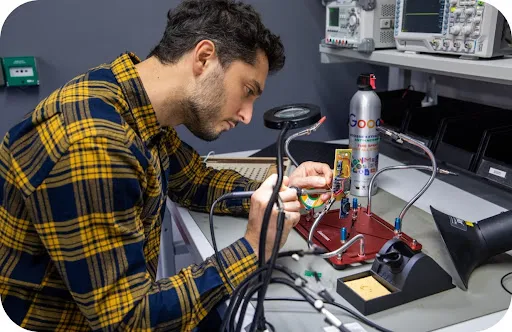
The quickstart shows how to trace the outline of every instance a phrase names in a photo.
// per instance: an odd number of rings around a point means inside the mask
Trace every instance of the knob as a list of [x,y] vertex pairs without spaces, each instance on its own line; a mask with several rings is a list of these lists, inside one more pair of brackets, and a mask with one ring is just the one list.
[[459,8],[455,10],[454,13],[456,16],[460,16],[462,14],[463,10],[464,9]]
[[474,22],[478,24],[479,23],[481,22],[481,17],[477,16],[473,19]]
[[466,16],[470,16],[475,14],[475,9],[473,8],[466,8],[465,13]]
[[457,25],[452,27],[451,26],[450,33],[453,35],[459,35],[461,31],[461,27]]
[[468,36],[469,35],[473,32],[473,26],[471,25],[466,25],[465,27],[464,25],[463,31],[464,35]]
[[353,27],[357,25],[358,22],[356,21],[358,21],[356,16],[355,15],[351,15],[349,19],[349,26]]
[[450,4],[453,6],[457,5],[458,1],[459,0],[450,0]]

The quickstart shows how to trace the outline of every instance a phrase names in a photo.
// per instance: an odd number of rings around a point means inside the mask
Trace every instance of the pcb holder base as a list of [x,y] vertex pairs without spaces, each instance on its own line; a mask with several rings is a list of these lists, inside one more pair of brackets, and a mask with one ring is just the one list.
[[[341,229],[345,227],[348,233],[346,242],[358,234],[364,234],[364,255],[360,256],[360,246],[355,244],[349,247],[343,254],[326,259],[335,269],[340,270],[344,269],[353,264],[371,261],[386,243],[397,236],[394,226],[374,214],[368,216],[364,207],[359,207],[357,210],[357,218],[352,226],[353,221],[352,216],[354,211],[351,209],[346,217],[339,219],[339,209],[333,209],[326,213],[315,231],[313,239],[313,243],[330,251],[333,251],[340,247],[343,243],[340,236]],[[314,219],[309,215],[303,215],[295,228],[300,235],[307,240],[309,232],[313,224]],[[421,251],[422,245],[403,232],[398,237],[404,242],[415,252]]]

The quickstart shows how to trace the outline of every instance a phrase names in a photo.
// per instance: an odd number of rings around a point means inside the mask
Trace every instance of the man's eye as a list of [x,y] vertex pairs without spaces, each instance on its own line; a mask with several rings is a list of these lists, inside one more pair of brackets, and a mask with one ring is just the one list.
[[246,88],[247,92],[247,96],[248,94],[249,96],[254,94],[254,91],[251,89],[247,87]]

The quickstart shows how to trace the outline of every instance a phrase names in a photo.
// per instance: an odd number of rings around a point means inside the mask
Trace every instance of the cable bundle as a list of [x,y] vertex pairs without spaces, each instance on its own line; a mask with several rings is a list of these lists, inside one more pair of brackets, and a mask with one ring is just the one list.
[[[284,122],[277,141],[277,180],[265,211],[261,229],[259,244],[259,258],[257,270],[235,288],[228,277],[224,266],[219,259],[213,224],[213,214],[215,205],[226,199],[249,199],[254,192],[235,192],[226,194],[218,198],[211,207],[209,219],[212,242],[215,252],[215,257],[224,277],[233,289],[229,305],[224,315],[220,331],[242,331],[243,319],[250,301],[257,301],[255,316],[249,332],[274,330],[273,325],[264,318],[264,304],[266,292],[270,284],[281,284],[291,288],[301,295],[304,299],[271,299],[278,300],[303,301],[307,302],[320,313],[324,314],[326,322],[336,327],[341,331],[347,331],[336,317],[324,307],[324,303],[334,305],[347,311],[365,323],[381,331],[389,331],[375,324],[353,311],[335,302],[325,289],[317,294],[307,286],[307,280],[276,262],[278,258],[287,257],[292,257],[297,260],[303,255],[320,255],[325,254],[325,250],[315,246],[308,250],[290,251],[279,253],[279,246],[281,242],[284,228],[285,212],[279,198],[279,192],[283,182],[283,155],[286,134],[290,128],[289,124]],[[273,207],[277,203],[278,210],[276,238],[271,256],[267,261],[265,256],[266,238]],[[272,276],[274,270],[284,273],[288,278]],[[237,313],[240,309],[239,322],[235,322]],[[317,129],[319,123],[312,128]],[[252,297],[257,294],[256,298]]]

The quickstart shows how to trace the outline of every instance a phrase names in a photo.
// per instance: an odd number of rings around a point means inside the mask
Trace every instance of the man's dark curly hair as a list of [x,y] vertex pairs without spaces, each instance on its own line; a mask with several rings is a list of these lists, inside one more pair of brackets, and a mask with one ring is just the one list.
[[169,11],[167,25],[163,37],[159,43],[150,53],[148,57],[155,56],[163,63],[168,64],[176,63],[184,54],[191,50],[202,40],[208,39],[215,43],[218,58],[221,65],[226,69],[234,60],[241,60],[254,66],[258,49],[264,51],[268,59],[270,73],[275,73],[283,68],[285,61],[284,49],[279,36],[271,33],[263,24],[260,16],[251,5],[231,0],[184,0],[180,5]]

